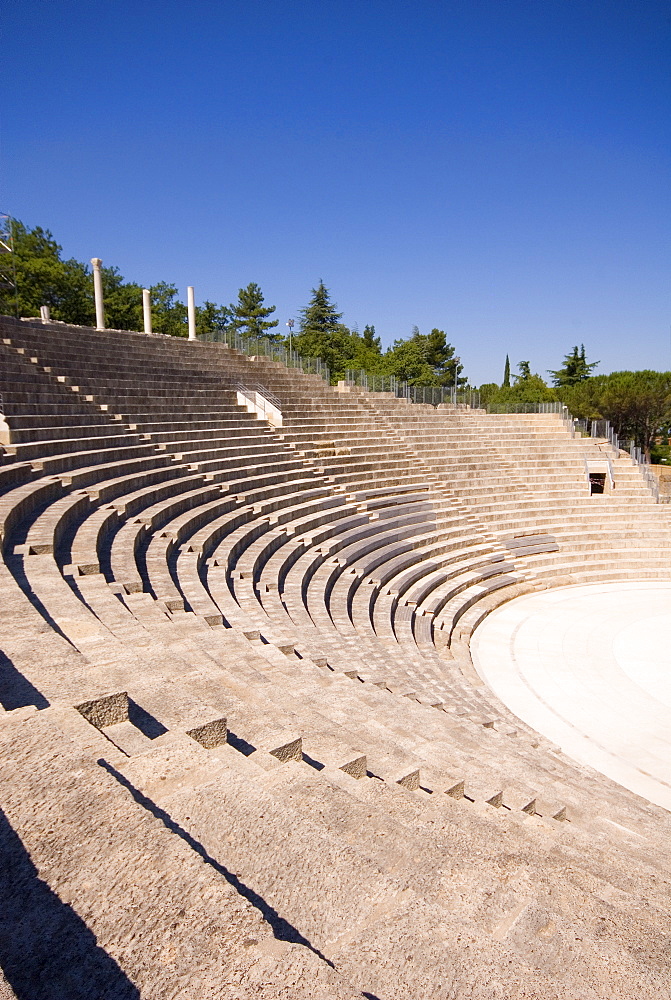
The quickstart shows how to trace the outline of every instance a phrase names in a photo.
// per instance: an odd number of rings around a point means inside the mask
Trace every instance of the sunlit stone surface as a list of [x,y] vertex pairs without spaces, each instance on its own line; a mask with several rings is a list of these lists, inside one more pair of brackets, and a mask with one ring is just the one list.
[[471,645],[474,663],[481,676],[511,710],[553,741],[576,760],[589,765],[670,810],[671,807],[671,585],[656,581],[567,587],[518,598],[491,614],[477,630]]

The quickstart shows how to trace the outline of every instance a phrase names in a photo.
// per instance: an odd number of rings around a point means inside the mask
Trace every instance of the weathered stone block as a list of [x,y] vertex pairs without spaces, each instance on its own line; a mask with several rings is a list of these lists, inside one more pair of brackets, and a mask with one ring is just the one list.
[[74,706],[87,721],[100,730],[107,726],[118,724],[128,719],[128,692],[120,692],[103,696]]
[[227,719],[222,717],[187,731],[187,735],[207,749],[211,749],[226,743],[228,734],[227,723]]

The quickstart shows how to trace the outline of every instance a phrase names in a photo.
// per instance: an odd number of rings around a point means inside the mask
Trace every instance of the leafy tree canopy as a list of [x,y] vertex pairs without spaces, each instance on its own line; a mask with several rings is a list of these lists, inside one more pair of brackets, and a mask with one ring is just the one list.
[[321,358],[329,367],[334,378],[344,378],[347,368],[364,367],[368,353],[375,354],[374,350],[367,348],[359,334],[350,330],[341,322],[342,316],[321,279],[318,286],[312,289],[311,298],[307,306],[300,311],[300,321],[299,332],[293,339],[295,349],[304,356]]
[[197,308],[196,323],[196,330],[197,334],[204,334],[219,330],[224,331],[232,327],[232,315],[229,307],[224,306],[220,306],[206,299],[202,306]]
[[453,346],[447,343],[445,332],[435,327],[429,334],[422,334],[415,326],[409,340],[398,339],[384,356],[384,365],[386,372],[413,385],[455,386],[467,384],[467,379],[459,376],[463,368]]
[[655,438],[671,421],[671,372],[644,371],[623,371],[589,378],[573,385],[562,387],[559,391],[562,400],[576,417],[587,419],[608,419],[621,439],[633,439],[648,455]]
[[[12,227],[17,290],[18,312],[20,316],[39,316],[41,305],[49,305],[53,318],[82,325],[90,324],[95,318],[92,284],[89,267],[73,259],[62,260],[62,246],[58,245],[50,232],[39,227],[29,230],[21,222],[13,220]],[[13,313],[17,304],[7,294],[0,303],[3,313]]]
[[480,387],[481,402],[494,412],[522,412],[526,410],[533,411],[541,403],[557,401],[557,393],[547,385],[541,376],[532,372],[528,361],[520,361],[518,365],[519,374],[514,376],[514,382],[513,386],[504,384],[500,387],[493,383],[489,383]]
[[374,325],[365,325],[362,337],[363,344],[366,349],[378,354],[381,354],[381,343],[380,339],[376,334]]

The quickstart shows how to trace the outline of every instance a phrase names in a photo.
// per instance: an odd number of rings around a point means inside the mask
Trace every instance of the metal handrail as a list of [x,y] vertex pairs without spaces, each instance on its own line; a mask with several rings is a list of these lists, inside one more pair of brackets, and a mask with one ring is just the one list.
[[659,491],[659,485],[655,476],[651,469],[647,458],[641,448],[637,446],[631,441],[629,447],[629,454],[633,463],[637,465],[643,477],[655,498],[656,502],[660,502]]
[[250,394],[256,392],[263,396],[266,400],[276,407],[281,410],[282,405],[280,400],[277,396],[264,386],[255,382],[253,386],[248,386],[240,382],[235,382],[235,388],[245,394]]
[[[608,420],[599,419],[589,421],[589,428],[591,439],[604,439],[611,450],[615,458],[619,457],[622,451],[627,452],[633,464],[637,465],[645,482],[657,503],[665,501],[660,496],[658,481],[652,470],[648,460],[641,448],[637,446],[633,440],[628,443],[621,441]],[[610,457],[605,454],[610,470],[612,469]]]

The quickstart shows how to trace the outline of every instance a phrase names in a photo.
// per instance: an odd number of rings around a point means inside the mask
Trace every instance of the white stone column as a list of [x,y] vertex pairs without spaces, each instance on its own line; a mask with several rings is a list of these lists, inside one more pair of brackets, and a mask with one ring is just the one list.
[[40,315],[42,323],[46,323],[50,322],[50,307],[46,305],[42,305],[40,308]]
[[144,330],[145,334],[152,334],[151,296],[150,290],[144,288],[142,293],[143,297],[143,310]]
[[104,313],[103,296],[101,268],[102,260],[98,258],[94,258],[90,260],[93,267],[93,273],[96,319],[96,330],[105,330]]
[[195,305],[194,286],[187,286],[187,293],[188,325],[188,339],[191,341],[196,340],[196,318]]

